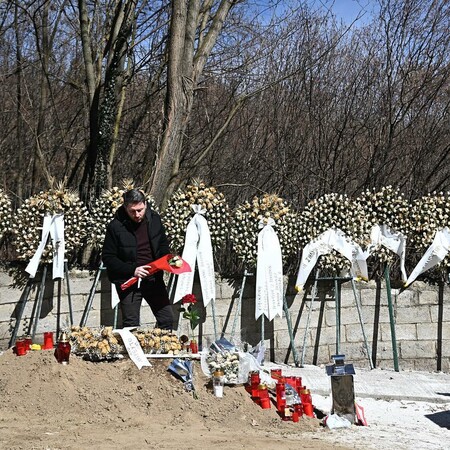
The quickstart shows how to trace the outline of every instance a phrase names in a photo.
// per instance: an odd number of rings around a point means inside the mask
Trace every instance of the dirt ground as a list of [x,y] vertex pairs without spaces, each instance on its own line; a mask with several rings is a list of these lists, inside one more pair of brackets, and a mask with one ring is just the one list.
[[215,398],[209,381],[203,374],[198,361],[194,361],[194,374],[198,400],[184,389],[183,383],[166,370],[171,360],[152,360],[152,367],[145,367],[140,370],[128,359],[112,362],[92,363],[71,355],[70,364],[66,366],[57,363],[51,351],[32,352],[17,358],[11,349],[0,355],[0,449],[135,449],[148,448],[177,449],[247,449],[254,447],[269,449],[323,449],[356,448],[353,444],[346,447],[334,444],[331,431],[321,426],[319,419],[303,417],[298,423],[284,422],[279,418],[274,407],[269,410],[263,410],[253,402],[243,386],[225,387],[223,398]]

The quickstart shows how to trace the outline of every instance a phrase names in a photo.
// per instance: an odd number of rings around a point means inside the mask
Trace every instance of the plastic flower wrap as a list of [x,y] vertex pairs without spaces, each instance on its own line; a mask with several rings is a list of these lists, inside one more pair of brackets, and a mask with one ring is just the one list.
[[290,257],[298,253],[300,242],[301,219],[299,215],[292,211],[285,201],[281,198],[274,194],[265,194],[261,197],[254,197],[252,202],[246,202],[235,209],[233,216],[233,220],[231,226],[231,239],[234,250],[239,258],[244,262],[247,267],[253,267],[256,265],[257,253],[257,246],[258,234],[260,230],[260,222],[266,223],[271,217],[275,222],[275,230],[279,239],[284,262]]
[[239,353],[227,350],[215,351],[210,349],[208,356],[206,356],[206,360],[208,367],[209,372],[213,373],[218,370],[223,371],[224,375],[224,382],[227,384],[235,384],[239,383],[239,372],[240,368],[239,357]]
[[12,209],[11,202],[8,195],[0,188],[0,243],[4,237],[7,233],[11,231],[11,223]]
[[[103,244],[107,225],[114,217],[116,211],[123,204],[123,194],[128,190],[135,188],[134,183],[132,180],[127,179],[122,182],[122,187],[114,187],[103,192],[99,198],[94,201],[91,211],[91,219],[89,227],[88,239],[88,243],[97,249],[101,248]],[[153,198],[148,194],[145,195],[150,208],[157,211],[157,208]]]
[[[378,191],[374,190],[367,190],[355,200],[363,211],[363,215],[366,225],[366,232],[370,233],[370,230],[373,225],[381,225],[386,224],[393,231],[402,233],[404,236],[408,236],[409,224],[409,217],[410,204],[399,190],[395,189],[391,186],[387,186]],[[374,250],[373,254],[379,261],[384,262],[392,261],[395,257],[394,253],[384,247],[380,246]]]
[[[409,218],[410,236],[409,248],[415,254],[416,263],[430,246],[437,231],[450,226],[450,192],[445,193],[441,192],[437,193],[435,192],[414,201],[411,210]],[[443,261],[431,271],[426,273],[427,281],[435,282],[439,276],[439,272],[446,271],[450,266],[450,257],[448,254]]]
[[230,342],[226,338],[222,337],[211,344],[207,352],[203,351],[201,354],[201,367],[204,374],[209,377],[213,376],[214,372],[221,371],[224,373],[224,384],[239,384],[246,383],[248,379],[248,375],[251,371],[258,370],[261,372],[261,380],[268,384],[272,384],[274,380],[269,375],[264,373],[253,352],[243,351],[237,346]]
[[[25,200],[24,204],[18,210],[14,218],[13,240],[19,260],[28,261],[32,258],[40,242],[44,216],[47,213],[53,214],[60,213],[64,213],[64,222],[65,254],[70,254],[82,246],[87,231],[89,220],[88,212],[76,193],[65,188],[63,184],[59,184],[56,188],[40,193]],[[44,250],[41,261],[47,263],[52,262],[52,246],[50,242]]]
[[213,187],[207,187],[201,180],[194,180],[183,190],[177,191],[171,198],[163,215],[163,220],[166,231],[171,244],[171,248],[175,251],[179,251],[183,250],[186,229],[188,224],[194,215],[192,205],[199,205],[206,210],[204,216],[207,221],[211,236],[212,245],[216,247],[223,245],[227,237],[230,218],[229,206],[223,194],[219,192]]

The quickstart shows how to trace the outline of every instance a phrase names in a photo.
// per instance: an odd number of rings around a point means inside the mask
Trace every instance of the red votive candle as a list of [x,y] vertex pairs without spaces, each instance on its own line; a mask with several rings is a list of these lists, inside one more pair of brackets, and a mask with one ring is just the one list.
[[54,345],[53,338],[53,332],[44,332],[44,337],[43,348],[44,350],[53,349]]
[[270,399],[269,397],[265,398],[261,398],[260,401],[260,405],[262,409],[269,409],[271,408]]
[[190,347],[191,351],[193,354],[197,354],[198,352],[198,345],[196,341],[191,341],[190,343]]
[[298,394],[300,395],[300,390],[304,389],[303,388],[302,383],[302,378],[300,377],[295,377],[295,386],[294,386]]
[[71,348],[71,345],[69,341],[66,333],[62,333],[62,334],[57,344],[57,347],[55,353],[56,358],[58,362],[64,365],[65,365],[69,364],[69,360]]
[[260,378],[259,371],[253,371],[251,372],[250,373],[250,383],[252,387],[253,388],[257,388],[260,383]]
[[309,390],[304,388],[301,392],[301,399],[303,408],[303,412],[306,416],[313,417],[314,417],[314,411],[312,403],[312,398]]
[[276,386],[277,409],[279,413],[284,413],[284,410],[286,406],[285,389],[285,384],[279,381]]
[[20,339],[16,341],[15,346],[15,351],[17,356],[21,356],[26,355],[27,351],[25,341],[22,339]]
[[31,350],[32,340],[31,336],[27,335],[28,336],[25,336],[24,340],[27,351],[30,350]]
[[295,377],[285,377],[285,383],[291,385],[294,389],[296,386],[296,381]]

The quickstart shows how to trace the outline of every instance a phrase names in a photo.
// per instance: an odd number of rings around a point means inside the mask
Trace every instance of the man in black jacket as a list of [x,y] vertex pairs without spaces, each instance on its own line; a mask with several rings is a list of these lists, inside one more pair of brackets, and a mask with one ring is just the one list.
[[[143,297],[150,306],[157,322],[157,326],[164,329],[173,329],[173,313],[164,281],[162,271],[150,276],[148,272],[150,262],[169,253],[169,244],[159,215],[147,207],[145,195],[136,188],[123,193],[123,205],[119,207],[113,220],[108,224],[102,252],[102,260],[107,269],[108,277],[111,282],[115,284],[120,299],[123,327],[140,326],[140,308]],[[119,285],[134,276],[139,278],[139,282],[122,291]]]

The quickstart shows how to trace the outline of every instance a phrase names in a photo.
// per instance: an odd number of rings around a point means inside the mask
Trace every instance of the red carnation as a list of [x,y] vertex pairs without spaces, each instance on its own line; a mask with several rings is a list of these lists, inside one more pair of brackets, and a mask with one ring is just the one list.
[[197,303],[197,300],[194,294],[186,294],[183,298],[182,296],[182,301],[181,299],[183,305],[186,304],[193,304]]

